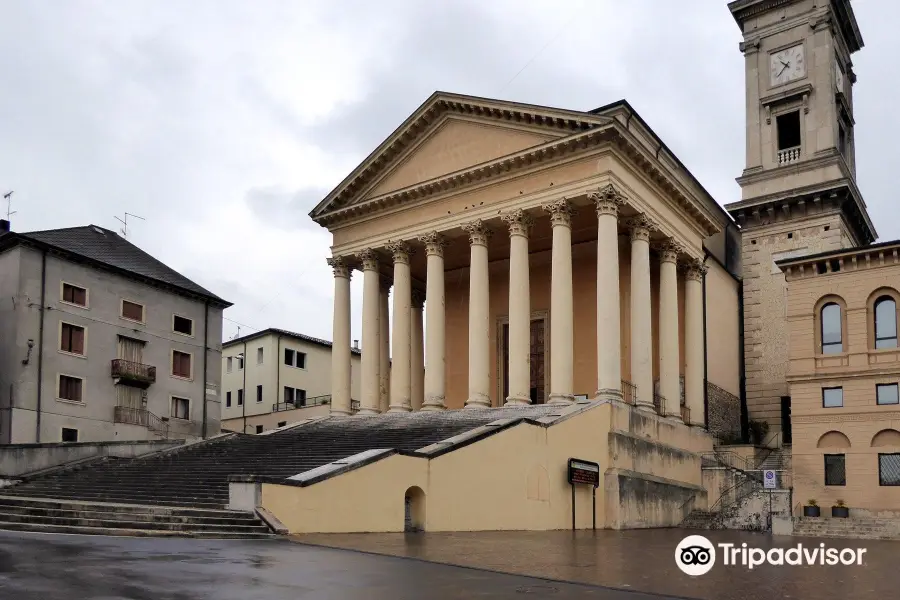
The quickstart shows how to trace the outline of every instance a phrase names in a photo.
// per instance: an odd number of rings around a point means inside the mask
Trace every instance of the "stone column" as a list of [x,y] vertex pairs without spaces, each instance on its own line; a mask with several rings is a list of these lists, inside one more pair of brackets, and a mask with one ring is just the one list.
[[[333,318],[333,332],[331,376],[332,392],[330,411],[332,415],[348,415],[351,411],[351,313],[350,284],[351,272],[343,257],[336,256],[327,260],[328,264],[333,268],[335,282]],[[280,356],[275,359],[281,361]]]
[[379,410],[379,363],[380,359],[379,302],[379,276],[377,255],[373,249],[366,249],[359,253],[358,258],[362,261],[364,277],[363,289],[363,322],[361,366],[362,366],[360,408],[357,414],[362,415],[378,414]]
[[410,399],[411,409],[415,411],[421,409],[423,405],[424,389],[424,354],[423,331],[423,306],[426,296],[419,290],[412,290],[411,317],[411,332],[410,385],[411,395]]
[[390,315],[389,301],[391,282],[388,278],[382,276],[379,280],[379,312],[378,316],[379,330],[379,381],[378,385],[379,393],[379,412],[386,412],[389,406],[390,378]]
[[659,393],[665,400],[665,415],[681,420],[679,375],[680,373],[679,321],[677,271],[677,262],[679,254],[685,249],[675,241],[667,241],[658,248],[660,260],[659,321]]
[[466,408],[477,408],[490,407],[490,331],[488,254],[487,243],[492,232],[480,219],[462,226],[469,235],[470,247],[469,317],[468,346],[468,374],[469,396],[465,404]]
[[426,296],[428,300],[426,315],[427,322],[426,339],[427,363],[425,368],[424,399],[422,410],[440,410],[445,408],[446,381],[445,300],[444,262],[443,251],[445,243],[444,238],[435,231],[420,237],[420,241],[425,244],[427,261]]
[[649,247],[650,234],[654,226],[651,220],[644,215],[639,215],[628,220],[628,226],[631,232],[631,313],[630,317],[631,339],[631,379],[636,388],[638,409],[654,411],[653,400],[652,354],[652,335],[651,320],[652,316]]
[[551,299],[550,356],[550,387],[549,402],[554,403],[569,403],[574,401],[573,367],[574,361],[574,324],[573,299],[571,218],[575,211],[566,198],[542,205],[542,209],[550,213],[552,228]]
[[685,364],[685,389],[686,405],[690,412],[690,425],[706,426],[704,411],[704,361],[703,290],[702,281],[707,269],[702,260],[693,258],[685,267]]
[[596,397],[601,399],[605,398],[622,399],[621,376],[621,312],[620,308],[621,296],[619,278],[618,213],[626,201],[611,183],[596,192],[588,195],[589,200],[594,202],[598,220],[596,313],[597,319],[597,388]]
[[390,395],[389,412],[407,412],[411,410],[411,279],[409,260],[411,253],[409,246],[404,241],[390,242],[387,247],[393,255],[394,269],[393,321],[391,342]]
[[528,244],[528,232],[533,220],[524,210],[518,209],[502,216],[509,228],[510,240],[509,280],[509,310],[508,360],[507,370],[509,394],[506,400],[506,405],[521,405],[530,403],[530,294]]

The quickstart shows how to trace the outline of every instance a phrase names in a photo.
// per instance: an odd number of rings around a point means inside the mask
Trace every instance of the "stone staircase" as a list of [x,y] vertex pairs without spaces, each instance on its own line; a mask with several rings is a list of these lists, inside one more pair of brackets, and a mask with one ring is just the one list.
[[275,537],[268,527],[255,514],[224,510],[180,508],[165,508],[156,506],[51,500],[0,496],[0,529],[53,533],[134,536],[175,537],[237,538],[268,538]]
[[[133,459],[115,459],[77,469],[58,471],[0,490],[8,503],[17,498],[27,499],[36,512],[9,512],[16,518],[0,519],[0,528],[19,528],[45,531],[45,526],[63,526],[57,519],[69,519],[64,526],[142,531],[157,523],[169,523],[175,528],[170,531],[208,531],[200,526],[208,523],[199,519],[232,517],[235,513],[223,511],[228,502],[228,477],[232,475],[256,475],[286,478],[367,450],[389,448],[412,451],[500,419],[539,418],[559,410],[551,404],[493,409],[380,414],[369,416],[330,417],[266,435],[230,434],[199,443]],[[112,519],[116,511],[108,510],[109,503],[139,506],[140,510],[132,509],[130,515],[141,515],[142,519]],[[67,506],[61,514],[42,512],[47,503],[84,503],[90,510]],[[176,528],[180,521],[150,518],[162,515],[197,518],[189,522],[194,528]],[[73,524],[78,518],[73,512],[96,513],[83,520],[90,524]],[[172,513],[188,509],[203,509],[204,513]],[[147,523],[148,527],[138,527],[134,523]],[[244,524],[232,523],[236,528]]]
[[814,537],[900,540],[900,520],[896,519],[871,517],[832,518],[822,517],[818,518],[800,517],[795,517],[793,525],[793,535],[797,536]]

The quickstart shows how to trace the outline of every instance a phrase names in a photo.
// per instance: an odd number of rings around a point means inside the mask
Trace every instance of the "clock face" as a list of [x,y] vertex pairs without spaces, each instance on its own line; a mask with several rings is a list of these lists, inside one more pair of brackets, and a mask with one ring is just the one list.
[[771,86],[781,85],[794,80],[802,78],[806,75],[806,67],[803,49],[803,45],[802,44],[773,53],[770,57]]

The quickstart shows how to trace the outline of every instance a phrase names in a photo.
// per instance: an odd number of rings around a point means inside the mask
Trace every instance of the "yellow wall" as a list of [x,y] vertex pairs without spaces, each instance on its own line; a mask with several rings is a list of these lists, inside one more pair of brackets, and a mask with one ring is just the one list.
[[739,284],[725,269],[712,259],[708,259],[706,263],[709,269],[706,278],[707,328],[707,377],[709,381],[736,396],[740,396],[740,317],[738,307]]

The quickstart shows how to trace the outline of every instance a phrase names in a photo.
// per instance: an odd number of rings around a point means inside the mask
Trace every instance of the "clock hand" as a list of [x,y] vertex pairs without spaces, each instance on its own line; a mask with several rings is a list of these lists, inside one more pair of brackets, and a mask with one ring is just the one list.
[[[781,70],[776,76],[776,77],[780,77],[780,76],[785,70],[788,66],[789,65],[784,65]],[[784,64],[783,62],[782,64]]]

